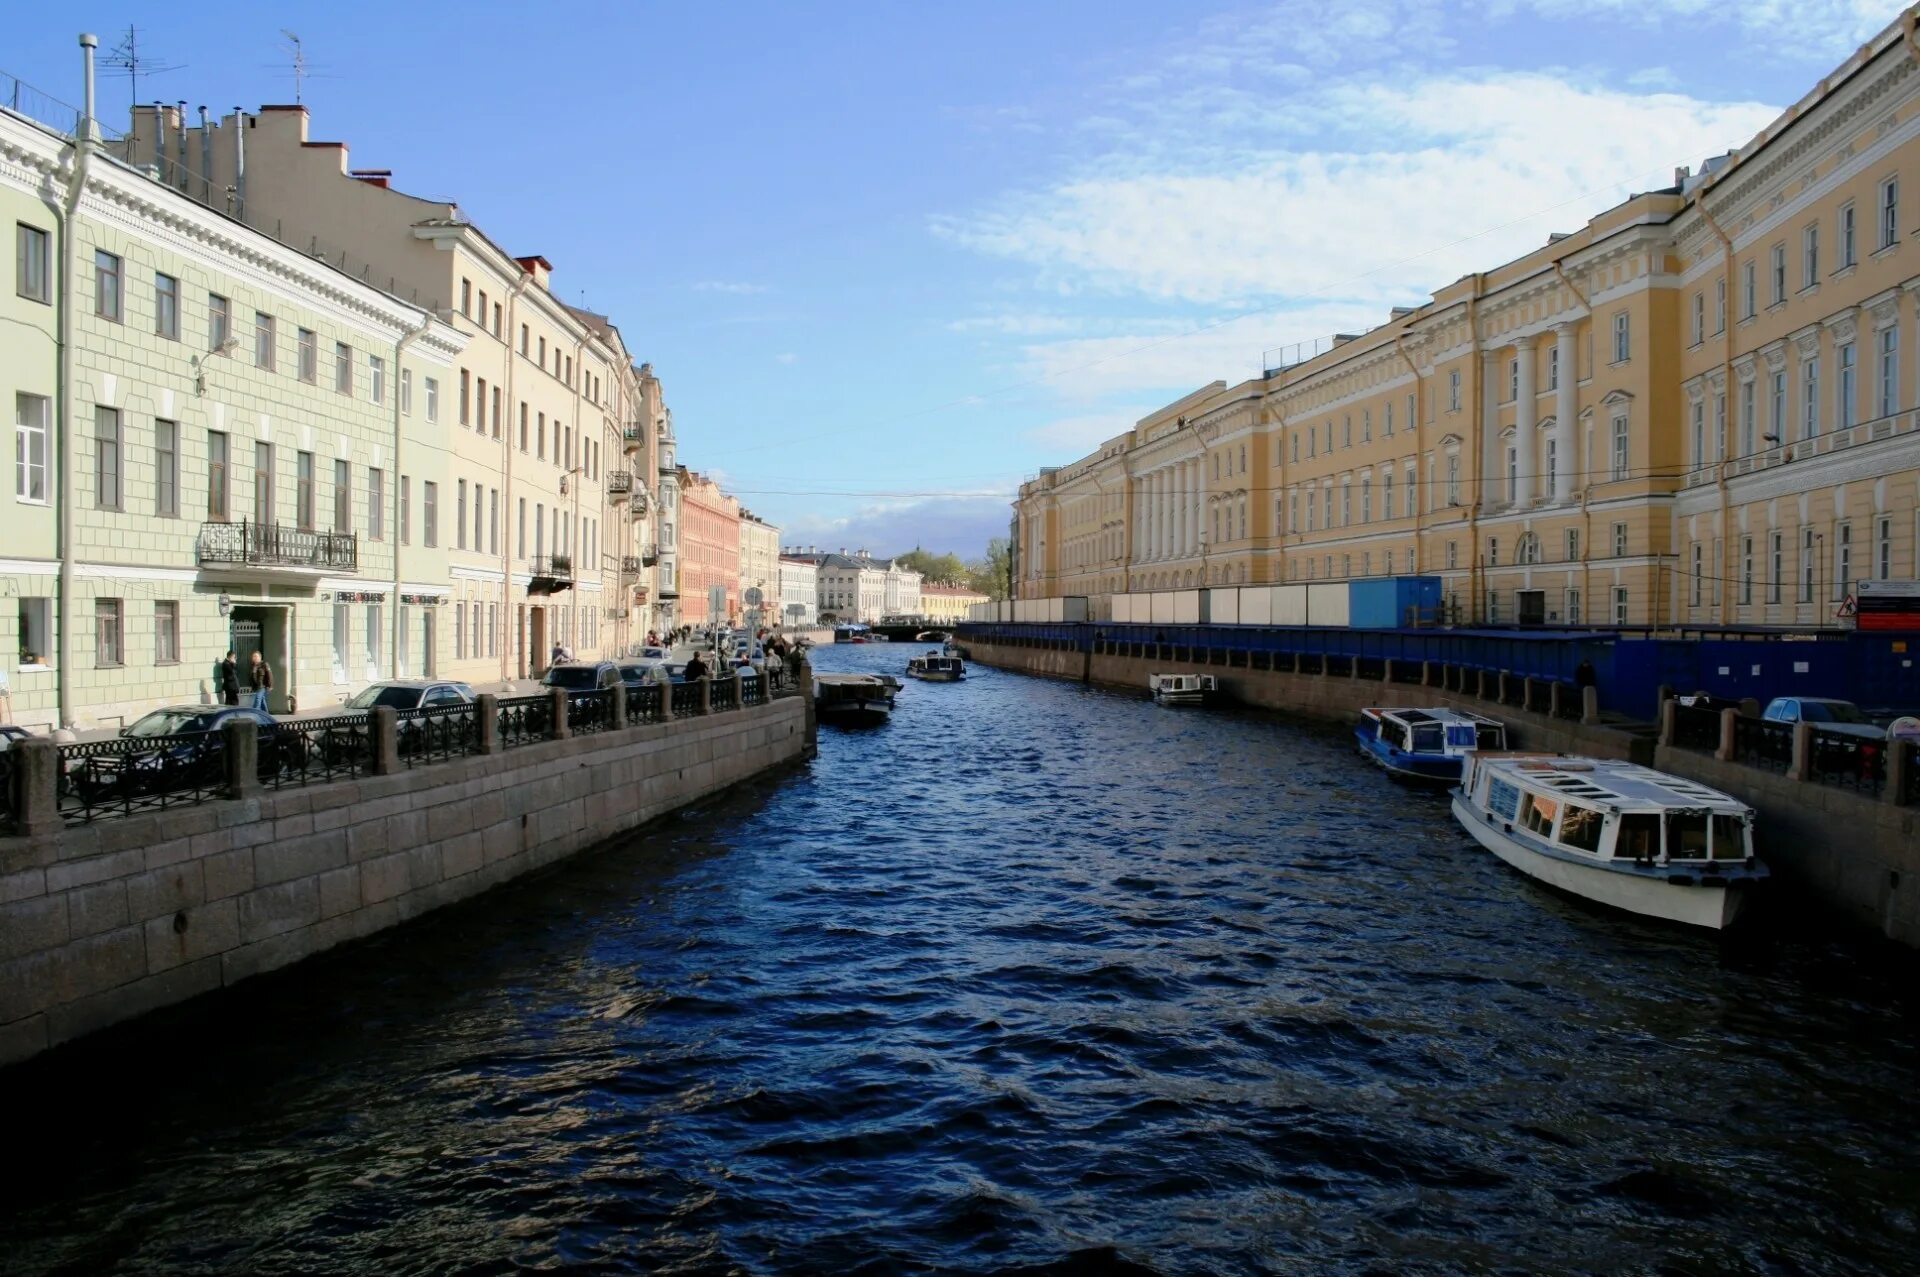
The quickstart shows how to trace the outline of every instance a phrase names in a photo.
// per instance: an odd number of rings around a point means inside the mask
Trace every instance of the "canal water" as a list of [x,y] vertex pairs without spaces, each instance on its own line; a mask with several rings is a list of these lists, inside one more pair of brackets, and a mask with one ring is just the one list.
[[[362,945],[1,1075],[0,1270],[9,1273],[995,1273],[1491,1272],[1912,1273],[1920,1261],[1920,1045],[1912,960],[1775,915],[1724,939],[1635,921],[1547,893],[1467,842],[1438,796],[1402,790],[1360,761],[1342,734],[1265,715],[1162,710],[1139,697],[975,668],[965,685],[907,685],[889,724],[822,733],[818,760],[633,840]],[[902,669],[911,646],[823,650],[819,669]]]

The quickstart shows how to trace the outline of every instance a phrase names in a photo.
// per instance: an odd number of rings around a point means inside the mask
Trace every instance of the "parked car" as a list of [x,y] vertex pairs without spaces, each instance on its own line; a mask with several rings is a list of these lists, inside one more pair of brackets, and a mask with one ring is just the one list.
[[162,793],[177,789],[212,786],[224,778],[222,729],[228,721],[252,720],[258,727],[257,771],[262,781],[273,777],[286,766],[301,766],[305,745],[301,735],[281,731],[274,717],[253,707],[181,705],[154,710],[119,731],[118,738],[136,741],[152,739],[154,747],[84,755],[70,760],[60,782],[89,802]]
[[1879,741],[1886,738],[1886,728],[1876,724],[1852,702],[1833,698],[1801,697],[1783,697],[1772,700],[1761,715],[1765,720],[1793,724],[1805,722],[1822,731]]
[[22,740],[30,738],[31,734],[26,729],[14,724],[0,724],[0,750],[6,750],[14,740]]
[[641,660],[635,659],[619,663],[620,677],[630,691],[647,686],[658,686],[676,680],[674,667],[665,660]]
[[621,682],[622,678],[619,668],[611,661],[561,662],[550,667],[542,679],[542,686],[562,688],[570,693],[582,693],[608,689]]
[[464,682],[448,680],[401,679],[377,682],[344,699],[341,706],[341,712],[356,712],[382,706],[403,710],[474,702],[476,697],[470,685]]

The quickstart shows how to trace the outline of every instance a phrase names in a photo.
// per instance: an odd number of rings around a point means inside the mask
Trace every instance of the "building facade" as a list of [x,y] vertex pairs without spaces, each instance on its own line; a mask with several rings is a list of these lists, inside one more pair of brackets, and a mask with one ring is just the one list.
[[777,563],[780,580],[780,612],[778,623],[785,626],[808,627],[818,622],[818,565],[811,560],[792,558],[783,554]]
[[[779,529],[742,509],[740,516],[740,543],[739,584],[743,610],[742,623],[751,628],[778,623],[781,597]],[[758,591],[759,603],[754,603],[748,591]]]
[[930,621],[949,627],[966,619],[969,607],[989,602],[989,596],[965,586],[946,584],[923,584],[920,593],[920,614]]
[[783,549],[783,557],[816,566],[817,613],[823,624],[830,617],[837,623],[873,623],[888,615],[914,615],[920,610],[921,574],[902,567],[897,561],[876,558],[863,549],[833,553],[797,546]]
[[[738,502],[706,476],[680,468],[676,477],[680,526],[679,573],[682,585],[681,612],[683,623],[701,627],[715,622],[731,625],[739,622],[741,614],[741,518]],[[716,589],[720,606],[714,605]]]
[[1920,262],[1901,246],[1920,229],[1906,169],[1920,164],[1920,78],[1908,15],[1864,47],[1758,138],[1663,190],[1637,195],[1523,257],[1461,280],[1363,334],[1343,334],[1275,359],[1264,377],[1230,387],[1218,381],[1149,416],[1087,457],[1024,483],[1015,509],[1019,598],[1399,574],[1441,576],[1450,618],[1465,623],[1632,626],[1837,624],[1861,578],[1910,579],[1920,573]]
[[[11,336],[0,348],[0,375],[14,415],[14,468],[5,504],[8,554],[0,570],[17,604],[0,615],[15,631],[0,653],[12,719],[37,729],[116,727],[161,704],[215,702],[222,654],[261,651],[276,674],[270,706],[281,713],[327,706],[374,679],[444,669],[451,630],[448,488],[458,470],[432,410],[432,387],[450,385],[469,338],[433,314],[203,205],[144,170],[13,113],[0,112],[0,215],[14,223],[13,279],[0,298]],[[48,207],[49,190],[74,203],[65,233]],[[72,325],[64,359],[57,339],[63,313]]]

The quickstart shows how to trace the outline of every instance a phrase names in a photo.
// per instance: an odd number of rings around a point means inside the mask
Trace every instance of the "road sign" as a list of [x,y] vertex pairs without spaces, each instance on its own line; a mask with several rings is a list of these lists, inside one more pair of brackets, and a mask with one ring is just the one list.
[[758,607],[763,601],[763,593],[759,587],[749,587],[744,594],[745,601],[748,605]]

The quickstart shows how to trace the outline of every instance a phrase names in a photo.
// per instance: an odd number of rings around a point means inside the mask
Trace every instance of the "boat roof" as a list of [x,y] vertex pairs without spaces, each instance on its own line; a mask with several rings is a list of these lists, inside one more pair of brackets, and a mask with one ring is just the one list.
[[1392,719],[1409,725],[1430,723],[1449,724],[1483,724],[1497,726],[1505,726],[1499,720],[1466,711],[1460,711],[1443,707],[1407,708],[1371,707],[1361,711],[1368,716]]
[[1478,755],[1479,765],[1507,775],[1526,787],[1538,791],[1557,792],[1577,801],[1627,811],[1659,811],[1671,809],[1709,807],[1717,811],[1747,813],[1752,809],[1730,796],[1690,780],[1621,760],[1538,754],[1482,754]]

